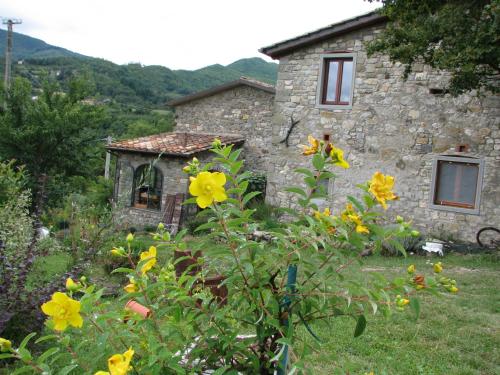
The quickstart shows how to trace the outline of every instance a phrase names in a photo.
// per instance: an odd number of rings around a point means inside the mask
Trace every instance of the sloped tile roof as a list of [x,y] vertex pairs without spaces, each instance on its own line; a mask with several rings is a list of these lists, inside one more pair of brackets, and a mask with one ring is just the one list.
[[160,154],[174,156],[179,156],[188,157],[194,154],[210,149],[215,138],[220,139],[223,144],[243,144],[245,139],[241,135],[221,134],[191,133],[176,132],[170,132],[150,136],[114,142],[108,145],[107,148],[112,151],[118,151],[139,153]]
[[328,39],[342,35],[352,31],[364,28],[369,26],[386,22],[387,18],[379,13],[379,9],[345,20],[336,23],[302,35],[273,44],[259,49],[260,52],[269,56],[275,59],[288,55],[296,50],[322,41]]
[[176,106],[188,103],[199,99],[217,94],[234,88],[240,86],[246,86],[250,87],[267,92],[271,94],[275,94],[275,86],[263,82],[243,76],[238,79],[212,88],[194,93],[171,101],[166,104],[172,106]]

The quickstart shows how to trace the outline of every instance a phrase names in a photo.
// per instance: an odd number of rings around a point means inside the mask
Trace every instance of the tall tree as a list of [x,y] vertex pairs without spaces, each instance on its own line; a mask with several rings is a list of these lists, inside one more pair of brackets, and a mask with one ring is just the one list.
[[68,93],[62,93],[54,83],[45,83],[42,91],[38,97],[32,97],[32,89],[29,82],[20,78],[16,78],[5,98],[6,107],[0,115],[0,156],[5,159],[16,159],[19,164],[24,165],[34,181],[33,187],[35,191],[34,210],[35,221],[39,218],[43,208],[48,180],[54,176],[87,175],[92,172],[86,170],[90,160],[96,156],[95,137],[95,130],[102,119],[102,111],[94,106],[85,104],[82,100],[86,94],[86,83],[77,79],[71,82]]
[[388,17],[389,24],[380,37],[368,45],[369,54],[380,52],[388,54],[392,61],[398,61],[406,65],[406,75],[410,72],[414,63],[422,61],[434,68],[449,71],[452,75],[448,88],[451,93],[455,95],[474,89],[486,89],[499,93],[500,55],[500,0],[367,0],[371,2],[378,1],[383,3],[381,13]]

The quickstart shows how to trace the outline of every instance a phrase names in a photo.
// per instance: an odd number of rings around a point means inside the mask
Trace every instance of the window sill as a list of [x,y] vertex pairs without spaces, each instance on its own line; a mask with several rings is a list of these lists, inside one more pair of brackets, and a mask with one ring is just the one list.
[[480,212],[479,208],[466,208],[451,206],[442,205],[430,204],[430,208],[435,210],[451,212],[461,214],[478,215],[479,217],[480,213]]
[[352,108],[352,104],[346,105],[332,105],[322,104],[316,103],[315,108],[319,109],[328,110],[341,110],[339,111],[346,110],[351,110]]

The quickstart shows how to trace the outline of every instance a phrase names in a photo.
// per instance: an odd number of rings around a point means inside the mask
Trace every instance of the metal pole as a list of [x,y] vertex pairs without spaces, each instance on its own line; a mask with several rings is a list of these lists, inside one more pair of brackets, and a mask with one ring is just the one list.
[[[285,335],[288,331],[290,326],[291,317],[291,313],[290,306],[292,301],[290,295],[295,293],[296,289],[297,269],[297,265],[289,265],[288,270],[287,279],[287,283],[286,288],[289,294],[286,294],[283,301],[283,312],[286,311],[287,315],[286,319],[284,319],[282,325],[285,330]],[[280,364],[277,370],[277,375],[286,375],[286,371],[288,363],[288,345],[285,345],[280,362]]]

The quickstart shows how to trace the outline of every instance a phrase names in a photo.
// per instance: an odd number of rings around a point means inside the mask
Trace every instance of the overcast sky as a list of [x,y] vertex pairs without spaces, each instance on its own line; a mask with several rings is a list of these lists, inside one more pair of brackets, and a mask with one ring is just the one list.
[[15,26],[15,31],[41,39],[50,44],[58,46],[86,55],[103,58],[121,64],[132,62],[139,62],[146,65],[162,65],[174,69],[196,69],[216,63],[226,65],[241,58],[258,56],[270,60],[256,50],[260,48],[375,9],[380,5],[361,0],[245,0],[182,0],[177,1],[161,0],[0,0],[0,17],[22,18],[23,24]]

